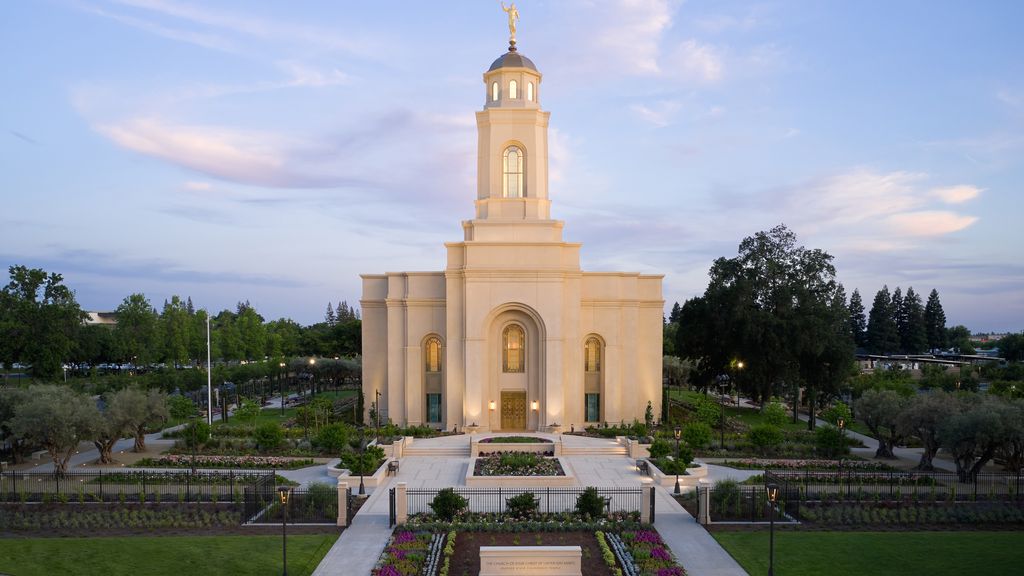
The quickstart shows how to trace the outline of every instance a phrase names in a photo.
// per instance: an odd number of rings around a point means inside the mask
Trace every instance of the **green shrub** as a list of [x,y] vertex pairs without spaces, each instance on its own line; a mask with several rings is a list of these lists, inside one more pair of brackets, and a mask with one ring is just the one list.
[[712,442],[712,430],[710,426],[703,422],[694,422],[683,427],[682,432],[682,436],[686,443],[692,448],[698,450],[702,449]]
[[284,431],[278,423],[274,422],[267,422],[257,426],[254,431],[253,436],[258,446],[262,449],[273,449],[278,447],[284,439]]
[[711,426],[718,424],[721,419],[721,413],[722,407],[705,395],[698,397],[694,407],[696,418],[698,421]]
[[821,413],[821,418],[835,426],[839,425],[837,421],[841,418],[848,423],[853,419],[849,408],[844,402],[836,402]]
[[575,509],[580,515],[595,518],[603,517],[605,506],[604,498],[599,495],[597,488],[593,487],[587,487],[577,500]]
[[782,427],[786,422],[787,418],[786,411],[782,404],[776,401],[772,401],[765,406],[763,413],[764,418],[767,424],[777,427]]
[[526,469],[535,467],[538,463],[539,459],[538,455],[534,453],[524,452],[508,452],[500,454],[499,459],[501,466],[516,469]]
[[374,445],[372,446],[367,446],[364,453],[352,452],[345,452],[340,455],[341,467],[348,469],[352,475],[366,474],[373,474],[379,467],[384,457],[384,452],[383,448]]
[[325,452],[333,454],[341,452],[349,443],[349,441],[353,434],[352,427],[342,423],[334,423],[322,427],[317,434],[315,440],[318,447]]
[[182,439],[185,441],[186,447],[190,448],[194,447],[201,447],[209,441],[211,432],[211,426],[204,421],[196,420],[188,425],[183,431]]
[[815,444],[818,457],[832,459],[837,458],[842,454],[846,454],[849,450],[843,434],[839,428],[829,425],[825,425],[817,428],[815,435]]
[[460,495],[452,488],[444,488],[437,493],[429,505],[434,514],[443,521],[450,522],[468,506],[468,500]]
[[755,448],[759,452],[763,454],[771,452],[774,450],[783,442],[784,436],[780,429],[774,426],[768,425],[759,425],[751,428],[747,434],[748,440]]
[[651,459],[658,459],[674,453],[674,447],[673,443],[666,439],[660,438],[656,438],[648,448]]
[[525,518],[533,516],[538,510],[539,504],[535,496],[532,492],[526,492],[505,500],[508,513],[518,518]]
[[719,510],[724,511],[730,510],[740,498],[740,490],[739,485],[735,480],[729,479],[717,481],[713,487],[710,494],[710,499],[713,507]]

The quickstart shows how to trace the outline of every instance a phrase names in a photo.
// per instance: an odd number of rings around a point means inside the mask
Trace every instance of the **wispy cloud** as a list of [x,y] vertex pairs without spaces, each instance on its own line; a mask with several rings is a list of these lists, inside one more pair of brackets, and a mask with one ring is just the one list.
[[975,186],[967,185],[933,188],[930,193],[944,202],[951,204],[958,204],[966,202],[979,196],[983,190]]
[[664,127],[670,125],[674,117],[681,107],[682,103],[676,100],[662,100],[649,105],[645,104],[634,104],[629,107],[638,117],[656,127]]
[[663,69],[667,74],[709,83],[717,82],[722,79],[724,72],[724,62],[719,50],[709,44],[701,43],[693,39],[680,42],[668,56]]

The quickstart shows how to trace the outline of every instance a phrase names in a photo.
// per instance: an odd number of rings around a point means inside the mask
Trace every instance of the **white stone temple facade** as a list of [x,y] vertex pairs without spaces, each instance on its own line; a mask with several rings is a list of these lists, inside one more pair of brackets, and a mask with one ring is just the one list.
[[513,46],[484,72],[485,106],[476,113],[478,132],[478,180],[474,219],[462,222],[463,240],[446,243],[447,269],[435,272],[393,272],[363,275],[362,314],[363,384],[367,410],[379,392],[381,415],[400,425],[424,424],[445,429],[475,427],[484,431],[568,430],[593,423],[643,420],[648,401],[660,414],[663,316],[662,276],[627,272],[583,272],[580,267],[580,244],[563,240],[564,222],[551,219],[548,189],[548,113],[540,108],[542,73]]

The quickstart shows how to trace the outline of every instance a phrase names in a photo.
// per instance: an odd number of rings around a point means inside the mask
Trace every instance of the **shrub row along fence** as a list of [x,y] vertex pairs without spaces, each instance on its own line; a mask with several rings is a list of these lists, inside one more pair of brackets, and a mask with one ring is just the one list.
[[724,483],[701,488],[696,499],[697,517],[714,522],[768,522],[773,514],[776,522],[823,521],[836,524],[891,524],[895,523],[944,524],[983,522],[1006,523],[1024,523],[1024,476],[1017,474],[980,474],[965,483],[954,473],[858,472],[766,471],[764,484],[775,484],[779,489],[776,505],[768,503],[764,485],[743,485]]
[[[508,499],[524,493],[531,493],[539,502],[538,511],[542,513],[560,513],[575,510],[577,501],[586,488],[570,487],[508,488],[454,488],[456,492],[468,501],[467,511],[472,512],[505,514]],[[641,510],[641,487],[635,488],[598,488],[598,493],[605,501],[607,512],[633,512]],[[432,511],[429,505],[440,490],[434,489],[407,489],[408,514],[428,513]]]
[[346,522],[351,523],[354,499],[351,489],[347,489],[343,494],[339,494],[336,488],[326,484],[313,484],[307,489],[291,489],[286,506],[281,504],[277,491],[272,486],[269,492],[262,490],[247,490],[245,495],[243,516],[245,524],[253,525],[280,524],[286,519],[289,524],[320,524],[335,525],[338,520],[338,505],[343,501],[347,507]]
[[273,491],[276,477],[274,471],[198,471],[194,473],[190,471],[72,471],[64,474],[8,472],[0,474],[0,502],[42,503],[59,502],[139,502],[167,502],[229,502],[242,503],[247,491],[258,492]]

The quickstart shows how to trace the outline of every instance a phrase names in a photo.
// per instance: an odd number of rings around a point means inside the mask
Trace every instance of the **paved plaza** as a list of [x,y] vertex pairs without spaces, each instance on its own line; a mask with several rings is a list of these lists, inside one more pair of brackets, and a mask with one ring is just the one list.
[[[389,502],[388,490],[399,482],[405,482],[409,488],[436,488],[464,486],[464,478],[470,462],[469,451],[470,435],[418,439],[413,442],[413,450],[401,459],[401,471],[370,492],[370,498],[322,561],[313,576],[364,576],[370,573],[386,543],[391,531],[388,527]],[[718,544],[704,528],[672,498],[668,490],[657,486],[655,525],[680,562],[691,576],[736,576],[747,574]],[[628,458],[616,441],[575,436],[530,433],[535,436],[562,440],[566,459],[573,470],[580,486],[616,487],[638,487],[644,477],[636,470],[634,461]],[[740,480],[758,472],[739,471],[710,465],[708,478],[711,482],[728,476]],[[616,455],[599,455],[606,451],[623,452]],[[327,481],[326,473],[316,481]],[[589,453],[575,455],[576,451]],[[455,452],[464,452],[456,457]]]

